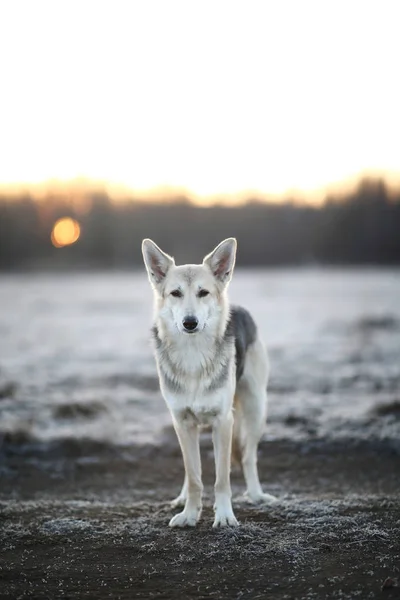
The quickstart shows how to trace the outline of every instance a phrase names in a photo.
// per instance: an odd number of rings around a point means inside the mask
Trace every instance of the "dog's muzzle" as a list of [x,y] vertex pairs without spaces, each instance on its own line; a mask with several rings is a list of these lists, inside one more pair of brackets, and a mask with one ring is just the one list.
[[183,323],[184,330],[189,333],[194,333],[197,328],[198,324],[198,321],[196,317],[192,316],[186,316],[183,320],[182,325]]

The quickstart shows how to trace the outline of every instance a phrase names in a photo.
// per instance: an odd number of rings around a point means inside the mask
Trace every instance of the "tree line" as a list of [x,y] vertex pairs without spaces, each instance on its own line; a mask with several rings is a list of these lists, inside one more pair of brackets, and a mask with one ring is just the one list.
[[[240,246],[238,265],[245,266],[325,264],[372,265],[400,265],[400,192],[390,193],[382,180],[363,180],[355,191],[342,198],[328,198],[322,206],[300,205],[289,201],[271,205],[253,198],[243,205],[232,207],[220,205],[201,207],[193,204],[185,197],[166,202],[149,202],[137,200],[121,203],[113,201],[105,194],[95,193],[90,196],[88,208],[83,211],[81,205],[66,198],[48,196],[45,200],[35,200],[28,195],[12,199],[0,197],[0,270],[79,268],[131,268],[142,264],[140,248],[142,238],[150,237],[166,251],[175,256],[177,263],[197,262],[223,238],[233,236],[237,238]],[[76,244],[56,249],[49,240],[55,220],[64,216],[71,216],[79,221],[82,234]]]

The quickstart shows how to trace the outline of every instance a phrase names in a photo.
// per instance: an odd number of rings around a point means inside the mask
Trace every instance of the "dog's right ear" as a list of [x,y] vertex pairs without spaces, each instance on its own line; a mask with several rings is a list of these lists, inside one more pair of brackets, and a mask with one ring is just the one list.
[[144,239],[142,243],[142,252],[144,261],[148,274],[151,285],[158,286],[163,281],[170,267],[174,265],[174,259],[165,253],[150,239]]

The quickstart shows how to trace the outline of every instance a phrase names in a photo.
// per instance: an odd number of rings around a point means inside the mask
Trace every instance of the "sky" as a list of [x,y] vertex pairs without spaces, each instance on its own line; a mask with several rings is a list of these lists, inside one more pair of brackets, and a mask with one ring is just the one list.
[[227,0],[137,0],[57,0],[1,0],[0,11],[0,186],[80,178],[104,181],[136,190],[179,188],[201,197],[257,192],[283,195],[295,191],[310,192],[367,172],[400,174],[400,118],[399,35],[400,3],[396,0],[292,0]]

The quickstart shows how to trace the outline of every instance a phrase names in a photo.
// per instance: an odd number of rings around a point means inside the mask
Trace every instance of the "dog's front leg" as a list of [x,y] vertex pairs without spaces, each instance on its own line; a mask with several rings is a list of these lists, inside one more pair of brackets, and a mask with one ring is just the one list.
[[226,416],[213,425],[213,439],[216,470],[215,495],[215,505],[214,503],[215,517],[213,527],[226,526],[237,526],[238,522],[235,517],[232,509],[231,498],[230,473],[233,420],[232,411]]
[[182,451],[185,469],[187,485],[187,495],[184,510],[173,517],[170,521],[169,526],[175,527],[195,526],[200,517],[202,506],[202,494],[203,488],[201,474],[201,462],[199,446],[199,433],[197,425],[190,424],[190,425],[180,423],[179,421],[175,420],[174,425]]

